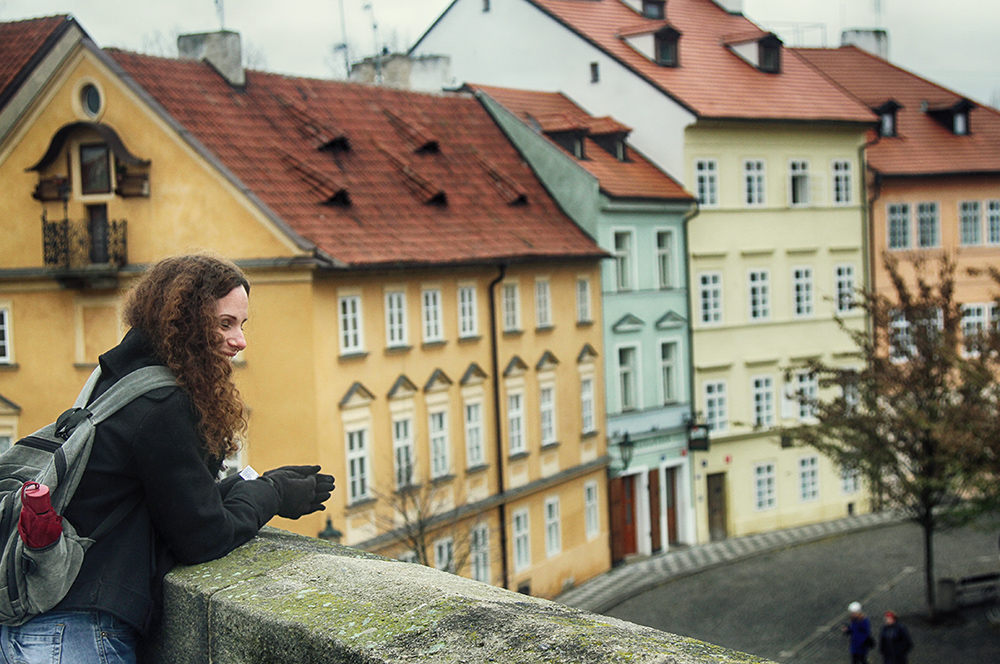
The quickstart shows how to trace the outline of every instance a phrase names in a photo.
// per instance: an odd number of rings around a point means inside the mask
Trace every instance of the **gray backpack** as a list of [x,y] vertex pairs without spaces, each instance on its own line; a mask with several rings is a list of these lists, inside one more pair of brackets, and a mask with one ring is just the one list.
[[54,607],[63,599],[78,575],[86,551],[95,541],[114,527],[138,505],[140,498],[119,504],[89,537],[80,537],[66,518],[62,522],[62,535],[51,545],[38,549],[26,547],[18,532],[18,521],[21,510],[21,486],[31,480],[48,486],[54,511],[62,515],[77,488],[89,459],[97,425],[137,397],[152,390],[177,384],[173,374],[164,366],[150,366],[134,371],[121,379],[87,407],[89,399],[100,377],[99,366],[90,376],[72,408],[63,413],[55,422],[20,440],[0,456],[0,544],[3,548],[0,557],[0,624],[17,626]]

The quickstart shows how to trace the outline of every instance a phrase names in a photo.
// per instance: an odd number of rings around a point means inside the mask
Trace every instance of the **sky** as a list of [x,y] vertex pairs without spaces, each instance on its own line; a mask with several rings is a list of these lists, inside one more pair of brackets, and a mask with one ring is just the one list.
[[[222,27],[240,32],[252,67],[282,73],[325,78],[345,76],[344,51],[334,51],[334,46],[347,40],[349,56],[354,60],[375,53],[375,42],[394,51],[406,51],[450,4],[452,0],[223,0],[221,13],[217,0],[0,0],[0,21],[71,13],[98,44],[168,56],[176,54],[176,36],[181,33],[214,31]],[[765,28],[778,33],[787,45],[838,46],[843,28],[881,28],[888,31],[890,61],[979,102],[1000,107],[1000,0],[744,0],[744,14]]]

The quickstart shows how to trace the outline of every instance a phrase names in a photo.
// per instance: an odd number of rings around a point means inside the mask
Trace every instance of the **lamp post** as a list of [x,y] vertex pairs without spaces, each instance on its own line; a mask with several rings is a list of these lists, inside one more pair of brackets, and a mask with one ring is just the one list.
[[628,432],[627,431],[617,445],[623,466],[622,471],[624,473],[630,465],[634,452],[635,443],[631,440]]
[[333,526],[331,517],[326,517],[326,524],[323,530],[318,533],[319,538],[338,544],[343,536],[342,532]]

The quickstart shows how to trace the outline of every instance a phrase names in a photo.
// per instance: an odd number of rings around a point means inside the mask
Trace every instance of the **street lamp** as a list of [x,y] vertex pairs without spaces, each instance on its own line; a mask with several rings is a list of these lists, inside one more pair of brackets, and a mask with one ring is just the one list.
[[622,471],[623,473],[628,468],[633,456],[635,443],[631,440],[628,432],[625,432],[623,438],[619,441],[618,446],[619,452],[623,466]]
[[318,533],[319,538],[338,544],[343,536],[342,532],[334,527],[330,516],[326,517],[326,524],[323,530]]

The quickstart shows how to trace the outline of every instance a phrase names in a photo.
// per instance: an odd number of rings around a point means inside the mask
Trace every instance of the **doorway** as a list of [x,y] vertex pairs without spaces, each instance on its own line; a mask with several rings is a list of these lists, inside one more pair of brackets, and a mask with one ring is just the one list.
[[719,541],[727,539],[728,535],[727,526],[726,473],[716,473],[707,475],[708,513],[709,536],[711,541]]

